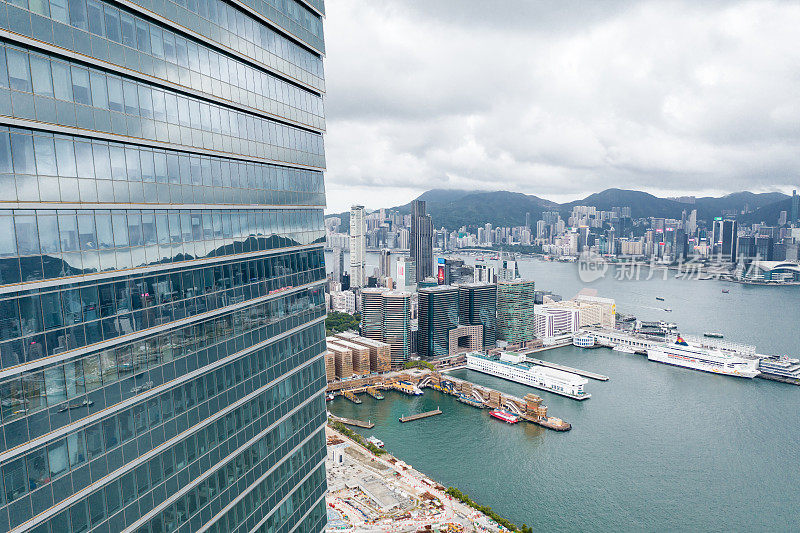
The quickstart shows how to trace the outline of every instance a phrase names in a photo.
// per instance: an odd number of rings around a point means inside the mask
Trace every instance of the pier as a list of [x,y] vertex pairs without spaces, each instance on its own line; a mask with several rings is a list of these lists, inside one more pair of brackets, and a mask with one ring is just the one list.
[[369,429],[373,428],[375,424],[370,421],[366,422],[358,420],[341,417],[335,416],[337,415],[330,414],[329,417],[331,420],[339,422],[343,424],[357,427]]
[[574,374],[584,377],[600,381],[608,381],[609,377],[604,375],[588,371],[586,371],[563,365],[536,359],[535,358],[527,357],[527,362]]
[[401,417],[399,419],[400,422],[403,423],[417,420],[433,416],[442,414],[442,412],[438,407],[436,410],[425,412],[407,416]]
[[454,396],[462,403],[479,408],[504,409],[531,423],[556,431],[567,431],[571,430],[571,424],[559,418],[548,416],[547,407],[541,404],[543,399],[534,394],[528,394],[523,398],[512,396],[487,387],[480,386],[464,380],[436,372],[429,372],[420,380],[419,385],[432,388],[440,392]]
[[[328,392],[335,392],[356,403],[362,403],[355,393],[369,393],[370,388],[377,392],[383,390],[393,390],[411,395],[423,395],[422,388],[428,387],[454,397],[460,402],[478,408],[505,409],[531,423],[557,431],[567,431],[572,427],[569,423],[556,417],[548,416],[547,407],[542,404],[542,398],[529,393],[524,399],[513,396],[435,371],[415,369],[409,371],[393,372],[387,375],[334,382],[328,384]],[[438,408],[436,411],[401,417],[401,423],[442,414]],[[373,425],[360,426],[357,421],[338,420],[342,423],[369,428]]]
[[349,400],[356,404],[361,404],[362,400],[357,397],[353,392],[346,390],[342,392],[342,395]]
[[368,387],[366,391],[370,396],[377,400],[383,400],[384,396],[380,393],[376,387]]

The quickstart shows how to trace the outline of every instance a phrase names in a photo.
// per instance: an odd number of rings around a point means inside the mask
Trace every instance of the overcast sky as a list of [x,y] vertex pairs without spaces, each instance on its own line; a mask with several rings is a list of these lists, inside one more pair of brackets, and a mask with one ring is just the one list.
[[328,212],[339,212],[358,202],[372,208],[400,205],[431,188],[512,190],[562,202],[611,187],[645,190],[658,195],[721,194],[741,190],[787,192],[800,185],[800,2],[730,2],[709,0],[680,2],[421,0],[332,0],[326,3],[326,139]]

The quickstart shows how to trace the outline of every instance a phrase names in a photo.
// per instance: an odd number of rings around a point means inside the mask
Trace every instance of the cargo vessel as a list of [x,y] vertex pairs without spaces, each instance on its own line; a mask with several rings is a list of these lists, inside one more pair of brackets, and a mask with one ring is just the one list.
[[589,399],[591,395],[585,392],[584,388],[588,380],[577,375],[562,371],[528,363],[524,355],[511,352],[502,352],[498,355],[485,355],[478,352],[467,353],[467,368],[476,371],[526,385],[577,400]]
[[744,357],[714,349],[689,344],[679,336],[674,343],[657,345],[647,348],[647,354],[648,360],[718,374],[747,378],[753,378],[759,374],[759,363],[758,359]]

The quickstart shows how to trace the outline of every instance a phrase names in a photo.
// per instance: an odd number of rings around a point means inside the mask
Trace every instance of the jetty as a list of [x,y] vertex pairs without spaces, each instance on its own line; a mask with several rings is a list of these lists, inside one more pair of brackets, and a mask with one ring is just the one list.
[[[478,408],[503,409],[521,417],[528,422],[557,431],[568,431],[572,425],[561,419],[548,415],[548,408],[542,404],[543,399],[530,393],[523,398],[513,396],[435,371],[414,369],[380,375],[373,375],[328,383],[328,392],[340,394],[356,403],[362,403],[355,393],[368,393],[371,388],[377,391],[393,390],[411,395],[421,395],[426,387],[454,397],[460,402]],[[412,421],[441,414],[441,410],[401,417],[400,422]],[[373,427],[354,424],[358,427]]]
[[368,394],[372,397],[377,400],[383,400],[384,396],[380,393],[376,387],[368,387],[366,390],[367,394]]
[[342,395],[349,400],[356,404],[361,404],[362,400],[357,397],[353,392],[346,390],[342,392]]
[[417,420],[433,416],[442,414],[442,411],[438,408],[435,410],[429,411],[412,415],[401,417],[399,419],[400,422],[403,423]]
[[358,420],[341,417],[331,414],[328,415],[331,420],[339,422],[343,424],[362,428],[371,429],[376,425],[370,421],[366,422]]
[[526,361],[540,366],[543,366],[570,373],[584,377],[600,381],[608,381],[609,377],[604,375],[571,367],[550,362],[528,357],[526,357]]

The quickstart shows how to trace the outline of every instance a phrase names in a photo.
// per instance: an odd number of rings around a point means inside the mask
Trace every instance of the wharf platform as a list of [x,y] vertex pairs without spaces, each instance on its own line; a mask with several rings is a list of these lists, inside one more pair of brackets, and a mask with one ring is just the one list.
[[357,397],[353,392],[346,390],[342,392],[342,395],[349,400],[356,404],[361,404],[362,400]]
[[442,414],[441,410],[437,408],[436,410],[425,412],[407,416],[401,417],[399,419],[400,422],[403,423],[417,420],[433,416]]
[[369,387],[366,391],[369,395],[377,400],[383,400],[384,396],[379,392],[377,388],[373,387]]
[[358,420],[341,417],[332,414],[328,414],[330,419],[347,425],[369,429],[373,428],[375,424],[370,421],[366,422]]
[[593,379],[601,381],[608,381],[609,377],[604,375],[571,367],[550,362],[528,357],[526,357],[527,362],[547,367]]

